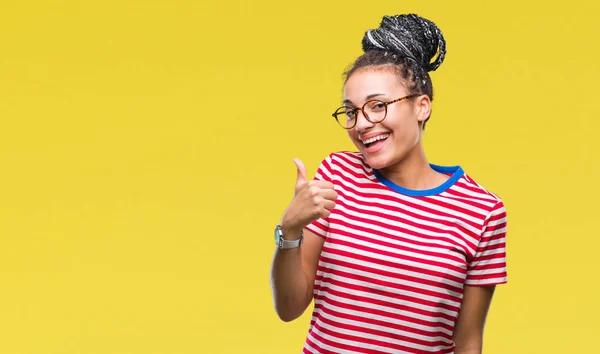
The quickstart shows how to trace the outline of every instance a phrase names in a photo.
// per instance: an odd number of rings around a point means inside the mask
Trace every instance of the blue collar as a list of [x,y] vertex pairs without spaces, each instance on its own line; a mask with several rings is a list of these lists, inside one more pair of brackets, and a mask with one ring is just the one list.
[[415,190],[402,187],[385,178],[378,170],[373,169],[375,177],[383,184],[395,191],[408,196],[430,196],[439,194],[447,190],[459,180],[464,174],[464,172],[460,166],[442,166],[431,164],[429,165],[436,171],[445,174],[452,174],[450,178],[441,185],[431,189],[421,190]]

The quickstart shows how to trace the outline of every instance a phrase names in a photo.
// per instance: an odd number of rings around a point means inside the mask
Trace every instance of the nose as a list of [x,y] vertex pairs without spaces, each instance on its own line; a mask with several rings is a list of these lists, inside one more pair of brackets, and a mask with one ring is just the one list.
[[363,111],[359,109],[357,113],[356,119],[356,123],[355,127],[356,131],[361,132],[365,131],[365,130],[374,126],[374,123],[370,122],[365,116]]

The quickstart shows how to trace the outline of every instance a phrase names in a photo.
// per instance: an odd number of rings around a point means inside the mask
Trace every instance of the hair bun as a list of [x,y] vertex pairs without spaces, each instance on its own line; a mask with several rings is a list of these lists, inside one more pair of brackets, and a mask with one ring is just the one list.
[[[378,29],[366,31],[362,43],[363,51],[366,52],[372,50],[387,51],[413,59],[423,67],[426,71],[434,71],[440,66],[444,59],[446,52],[446,45],[444,37],[439,28],[432,22],[415,14],[404,14],[392,16],[384,16]],[[435,61],[431,62],[436,54],[438,55]]]

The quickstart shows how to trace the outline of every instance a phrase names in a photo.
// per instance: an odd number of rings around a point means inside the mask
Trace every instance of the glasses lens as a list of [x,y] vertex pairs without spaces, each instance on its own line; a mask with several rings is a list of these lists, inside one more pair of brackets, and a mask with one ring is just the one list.
[[387,111],[387,107],[384,102],[378,100],[374,100],[366,103],[364,108],[371,122],[375,123],[383,121],[385,119]]
[[345,129],[349,129],[353,127],[355,123],[356,119],[356,113],[352,108],[348,107],[340,107],[334,113],[336,120],[341,127]]

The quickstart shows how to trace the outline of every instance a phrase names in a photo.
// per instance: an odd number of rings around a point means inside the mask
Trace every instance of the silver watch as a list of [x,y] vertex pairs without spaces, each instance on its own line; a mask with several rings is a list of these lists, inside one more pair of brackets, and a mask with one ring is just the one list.
[[289,249],[298,247],[302,244],[303,240],[303,229],[299,238],[295,240],[286,240],[283,238],[283,234],[282,230],[281,225],[277,225],[275,229],[275,240],[276,246],[280,249]]

